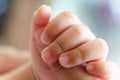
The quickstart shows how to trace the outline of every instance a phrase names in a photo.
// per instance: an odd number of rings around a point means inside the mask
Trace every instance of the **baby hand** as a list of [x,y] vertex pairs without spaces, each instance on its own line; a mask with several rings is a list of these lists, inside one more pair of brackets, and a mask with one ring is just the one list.
[[[108,75],[112,72],[111,68],[108,68],[106,69],[107,66],[115,66],[111,63],[105,62],[108,51],[108,47],[106,42],[102,39],[98,38],[97,39],[87,26],[83,25],[79,20],[73,13],[69,12],[64,12],[60,14],[50,21],[50,15],[51,11],[50,8],[44,5],[45,6],[41,6],[35,14],[34,16],[32,30],[31,48],[34,62],[34,65],[35,71],[38,77],[42,79],[40,80],[77,80],[96,80],[104,78],[109,77]],[[110,72],[108,71],[111,70]]]

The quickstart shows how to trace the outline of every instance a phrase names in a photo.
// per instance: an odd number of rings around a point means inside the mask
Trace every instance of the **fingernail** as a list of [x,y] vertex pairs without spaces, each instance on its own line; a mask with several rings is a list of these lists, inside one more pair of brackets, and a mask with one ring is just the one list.
[[42,58],[45,63],[52,63],[53,61],[53,54],[48,51],[46,52],[42,52]]
[[89,65],[88,64],[87,69],[89,72],[94,71],[94,66],[93,65]]
[[43,34],[42,34],[41,38],[41,42],[45,45],[48,45],[49,43],[49,39],[47,35]]
[[44,26],[44,24],[45,25],[49,22],[42,19],[45,17],[42,15],[47,14],[49,13],[47,12],[51,12],[51,8],[50,7],[46,5],[43,5],[41,6],[35,11],[34,16],[34,23],[37,25],[43,25],[43,26],[39,26],[41,27],[45,27]]
[[68,67],[68,65],[70,62],[70,58],[67,56],[61,56],[60,59],[60,64],[64,66],[64,67]]
[[33,13],[34,17],[34,23],[37,25],[41,25],[43,22],[41,19],[42,16],[40,16],[38,11],[35,11],[34,15]]

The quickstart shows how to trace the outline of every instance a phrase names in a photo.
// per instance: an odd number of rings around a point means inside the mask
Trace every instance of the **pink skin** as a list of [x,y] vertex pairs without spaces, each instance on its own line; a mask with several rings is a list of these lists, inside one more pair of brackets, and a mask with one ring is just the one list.
[[[106,57],[108,52],[108,48],[106,42],[102,39],[96,38],[92,32],[87,27],[80,23],[79,19],[76,16],[69,12],[64,12],[59,15],[52,20],[50,21],[51,10],[48,6],[44,5],[42,5],[35,13],[33,16],[31,36],[31,41],[30,48],[32,55],[32,60],[29,54],[22,54],[20,58],[16,53],[13,53],[14,57],[12,55],[8,55],[8,53],[4,53],[0,52],[1,57],[0,61],[0,65],[3,65],[3,63],[7,63],[4,65],[7,67],[0,67],[0,73],[8,73],[6,74],[1,74],[0,80],[111,80],[111,77],[114,72],[117,68],[116,69],[116,65],[110,62],[106,62]],[[54,57],[51,53],[52,50],[55,56]],[[9,63],[13,64],[13,65],[9,67]],[[56,43],[56,39],[58,43],[57,45]],[[5,57],[3,59],[2,55],[3,56]],[[9,61],[10,62],[6,61],[9,59]],[[47,53],[45,53],[46,51],[47,49]],[[30,62],[33,61],[33,63]],[[62,42],[63,44],[60,43]]]
[[[110,63],[104,62],[104,61],[106,58],[108,52],[108,48],[105,41],[101,39],[96,39],[95,37],[89,29],[85,29],[87,30],[86,32],[90,33],[90,36],[89,36],[85,34],[87,37],[86,37],[81,40],[82,44],[82,46],[78,46],[79,40],[77,43],[74,44],[74,45],[79,47],[72,50],[69,49],[75,47],[70,44],[70,46],[71,48],[66,47],[65,49],[63,44],[62,54],[57,54],[57,53],[61,52],[59,47],[61,47],[60,45],[55,43],[54,39],[59,36],[62,36],[59,34],[63,33],[63,31],[67,30],[66,26],[76,26],[77,23],[80,26],[84,26],[79,24],[81,24],[77,17],[72,14],[73,13],[66,12],[62,13],[56,17],[51,21],[50,20],[51,10],[48,6],[42,5],[35,13],[33,17],[32,32],[31,46],[31,50],[34,62],[34,68],[37,80],[101,80],[105,79],[109,80],[108,72],[109,68],[103,68]],[[69,55],[69,59],[73,57],[73,59],[70,59],[72,60],[68,62],[68,58],[65,59],[63,59],[67,61],[64,61],[60,58],[64,55],[67,55],[67,58]],[[72,54],[73,53],[77,53],[78,50],[82,49],[82,54],[79,56],[79,51],[78,54]],[[49,53],[49,50],[53,51],[52,53],[54,52],[56,56],[52,55],[50,51]],[[60,26],[55,29],[56,28],[52,28],[57,26],[55,25],[59,25]],[[73,16],[72,17],[73,20],[71,20],[69,16]],[[80,56],[82,55],[83,57],[82,61],[80,57]],[[100,67],[99,66],[95,66],[99,64],[99,65],[104,65]],[[63,20],[63,21],[59,21],[62,20],[57,18],[62,18]],[[95,56],[92,52],[97,53]],[[65,51],[65,50],[69,50],[71,51],[65,52]],[[69,43],[64,44],[68,46],[69,44]],[[85,65],[82,65],[87,62],[89,62]],[[66,16],[69,19],[65,19]],[[65,35],[67,34],[63,34],[63,38]],[[84,33],[81,34],[84,36]],[[99,74],[98,71],[101,71]],[[64,21],[65,23],[61,23]],[[65,14],[65,17],[63,15]],[[68,38],[67,41],[69,38],[68,36]],[[94,67],[94,72],[93,70]],[[56,50],[57,48],[57,52]],[[89,54],[88,52],[89,50]]]
[[[0,77],[1,75],[0,80],[36,80],[35,76],[33,72],[33,69],[32,64],[28,63],[32,60],[30,56],[27,52],[15,50],[14,48],[14,50],[9,47],[9,48],[4,47],[6,48],[2,49],[4,48],[0,48],[0,58],[1,56],[0,63],[1,67],[0,68],[0,74],[1,72]],[[97,61],[99,62],[92,62],[88,63],[87,67],[86,65],[87,72],[92,74],[91,76],[94,75],[98,77],[103,77],[104,74],[104,77],[109,78],[111,77],[109,76],[112,76],[111,72],[114,73],[112,72],[116,70],[116,66],[112,63],[108,62],[101,62]],[[79,75],[83,74],[81,75],[87,78],[85,79],[91,79],[90,76],[90,75],[85,75],[81,72],[77,72],[81,74]],[[9,66],[9,63],[13,64],[11,65],[13,66]],[[110,80],[108,79],[104,79],[104,78],[101,80]],[[78,69],[81,71],[83,70]],[[69,78],[71,75],[69,76],[68,74]],[[65,78],[64,75],[63,78]],[[4,67],[3,65],[4,62]],[[77,79],[79,80],[79,78]],[[94,79],[96,80],[96,78]],[[69,73],[70,75],[70,72]]]

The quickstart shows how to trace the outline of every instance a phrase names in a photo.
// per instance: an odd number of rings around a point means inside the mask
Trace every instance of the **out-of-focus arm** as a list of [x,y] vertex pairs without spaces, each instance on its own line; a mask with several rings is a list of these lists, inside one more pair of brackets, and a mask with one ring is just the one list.
[[32,66],[32,65],[31,61],[30,63],[25,63],[27,64],[22,65],[14,70],[1,77],[0,80],[35,80],[34,74]]

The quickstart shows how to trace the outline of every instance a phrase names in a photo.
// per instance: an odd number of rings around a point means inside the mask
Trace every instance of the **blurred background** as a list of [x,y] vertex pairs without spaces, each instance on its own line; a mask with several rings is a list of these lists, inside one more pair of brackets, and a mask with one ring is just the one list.
[[[89,26],[94,33],[95,33],[97,37],[100,37],[106,40],[107,41],[110,48],[110,53],[108,57],[109,60],[115,62],[119,67],[120,69],[120,59],[119,61],[120,55],[120,0],[0,0],[0,45],[3,46],[11,46],[15,47],[19,49],[28,49],[29,47],[29,46],[30,27],[32,15],[34,12],[40,5],[45,4],[46,4],[52,8],[53,12],[52,17],[54,17],[58,14],[63,11],[70,11],[74,13],[80,18],[81,22]],[[117,78],[113,80],[120,80],[120,78],[116,77]]]

